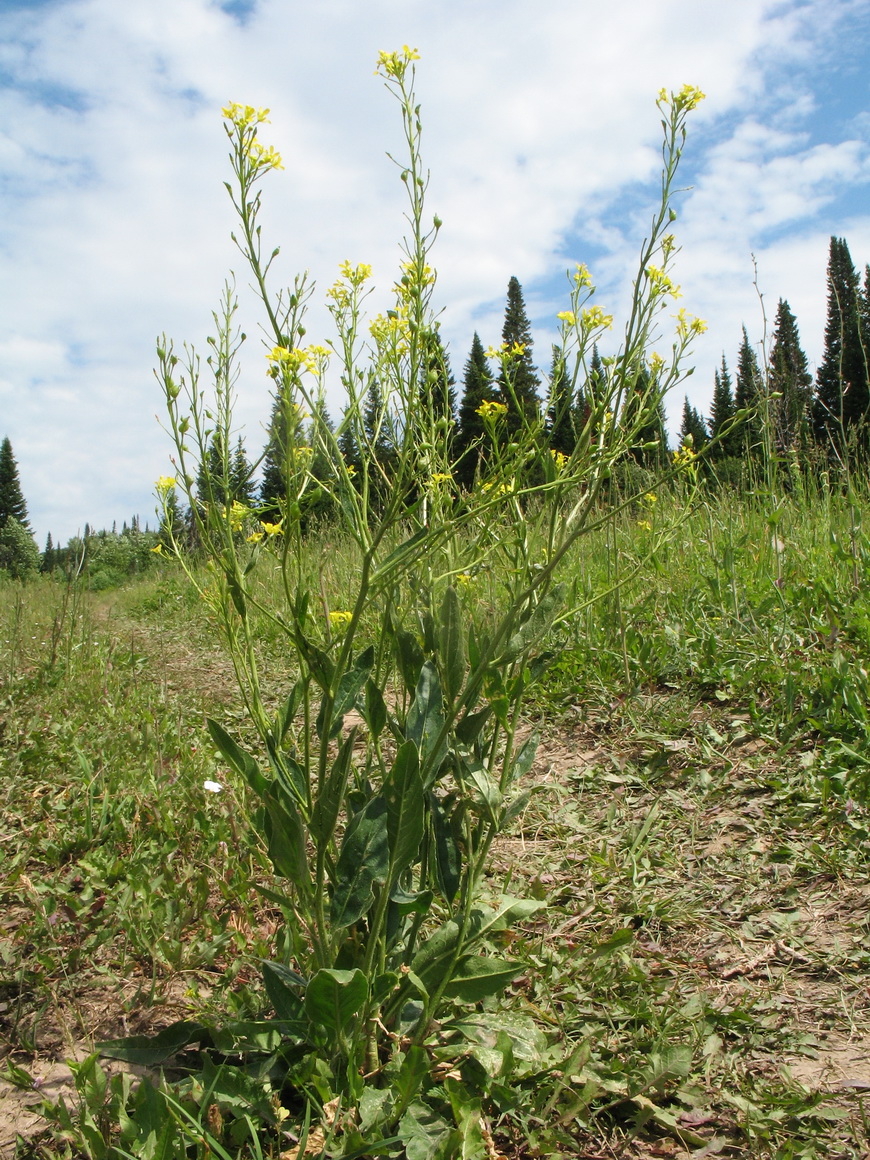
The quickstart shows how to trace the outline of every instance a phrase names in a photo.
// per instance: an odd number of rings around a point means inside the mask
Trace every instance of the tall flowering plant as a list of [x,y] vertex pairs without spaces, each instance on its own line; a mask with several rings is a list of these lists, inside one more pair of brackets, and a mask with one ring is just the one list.
[[[259,799],[263,835],[281,888],[268,894],[287,914],[286,957],[262,968],[281,1043],[270,1062],[272,1083],[295,1083],[325,1119],[333,1152],[358,1147],[360,1132],[408,1134],[432,1079],[428,1046],[435,1027],[459,1008],[502,992],[519,968],[503,951],[499,932],[534,915],[542,902],[487,894],[483,881],[493,843],[526,806],[523,780],[535,757],[537,737],[517,740],[523,698],[544,665],[547,632],[564,607],[558,569],[572,545],[602,518],[598,495],[616,463],[634,447],[665,391],[678,381],[687,347],[703,324],[679,311],[669,352],[651,351],[655,328],[679,291],[673,281],[672,190],[688,116],[702,96],[695,88],[658,96],[664,129],[661,203],[643,248],[622,343],[596,382],[574,452],[553,456],[545,447],[540,419],[525,414],[520,430],[504,437],[504,404],[496,398],[481,404],[486,449],[473,490],[461,492],[454,483],[450,408],[429,362],[438,326],[432,303],[437,277],[429,256],[442,222],[425,211],[428,178],[421,159],[421,117],[414,90],[416,51],[381,52],[376,69],[399,106],[405,138],[399,176],[408,194],[408,223],[390,309],[368,320],[364,311],[373,272],[368,265],[345,263],[326,295],[336,332],[326,344],[305,345],[304,313],[312,288],[305,277],[274,293],[259,224],[261,180],[282,165],[279,154],[258,140],[269,111],[231,103],[224,111],[233,178],[227,186],[240,222],[235,238],[253,274],[268,336],[267,364],[283,417],[280,512],[259,519],[206,477],[206,495],[194,492],[216,432],[219,447],[229,448],[240,336],[234,326],[235,296],[227,289],[210,343],[211,390],[205,390],[196,353],[162,341],[158,357],[178,484],[187,494],[208,567],[209,583],[177,545],[178,560],[213,608],[230,651],[258,745],[245,749],[218,720],[209,722],[212,739],[228,764]],[[573,386],[585,380],[592,346],[612,324],[583,265],[570,276],[568,308],[559,313],[563,367]],[[310,577],[306,513],[311,496],[324,496],[355,551],[355,585],[349,597]],[[297,677],[278,705],[261,668],[256,634],[265,617],[284,640]],[[470,595],[476,578],[490,568],[503,577],[503,603],[483,613]],[[328,422],[324,395],[328,375],[339,378],[348,400],[337,430]],[[517,350],[494,350],[509,387]],[[271,570],[281,577],[276,593],[257,577]],[[360,1112],[365,1083],[380,1093]]]

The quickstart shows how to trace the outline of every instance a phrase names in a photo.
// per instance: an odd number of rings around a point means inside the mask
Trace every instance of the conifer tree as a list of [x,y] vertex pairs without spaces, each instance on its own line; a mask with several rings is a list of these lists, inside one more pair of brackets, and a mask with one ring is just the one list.
[[456,400],[455,381],[452,373],[448,355],[437,328],[428,333],[426,356],[421,371],[420,395],[425,408],[430,409],[434,419],[446,418],[451,427],[455,424],[456,412]]
[[[634,386],[628,394],[621,412],[620,421],[624,427],[637,427],[630,456],[638,463],[646,467],[654,467],[663,462],[667,453],[666,419],[663,398],[657,398],[654,406],[650,407],[650,377],[648,369],[644,367],[640,372]],[[595,373],[603,372],[603,367]]]
[[56,564],[55,557],[55,552],[51,532],[49,531],[47,535],[45,547],[40,564],[40,573],[49,574],[53,572]]
[[575,429],[579,435],[585,428],[592,410],[593,401],[600,396],[606,384],[606,370],[598,350],[597,344],[594,343],[587,376],[584,384],[578,387],[575,402]]
[[[323,397],[317,399],[311,421],[307,431],[308,445],[313,449],[310,470],[314,480],[319,484],[331,482],[335,476],[331,460],[333,446],[331,438],[334,434],[334,425]],[[305,513],[307,526],[313,520],[326,520],[333,514],[333,500],[329,490],[322,487],[315,487],[308,498]]]
[[285,397],[280,390],[274,397],[270,419],[268,439],[263,458],[263,475],[260,488],[259,503],[266,513],[279,511],[283,499],[286,494],[286,477],[288,445],[302,443],[303,423],[299,406]]
[[349,415],[349,407],[343,410],[338,442],[339,450],[347,466],[353,469],[358,475],[361,465],[360,450],[355,430],[355,425]]
[[752,412],[746,422],[741,427],[741,435],[736,442],[735,453],[745,454],[758,459],[762,452],[762,422],[761,407],[764,401],[764,390],[762,377],[757,357],[744,324],[742,331],[742,340],[738,355],[735,391],[735,405],[737,410],[748,409]]
[[696,453],[702,450],[708,441],[708,434],[705,421],[696,408],[691,405],[686,395],[684,402],[681,425],[679,433],[680,444],[684,445],[691,441],[691,447]]
[[[723,353],[721,367],[714,375],[714,387],[709,424],[709,433],[711,441],[718,438],[732,423],[736,412],[736,407],[731,378],[724,353]],[[711,457],[716,460],[732,456],[738,452],[738,434],[732,429],[725,434],[711,449]]]
[[538,394],[539,379],[532,360],[532,347],[531,328],[526,312],[521,286],[516,277],[511,277],[508,286],[502,341],[510,356],[506,373],[504,366],[498,377],[501,399],[508,407],[507,424],[508,432],[515,432],[527,424],[533,423],[538,419],[540,402]]
[[20,485],[17,465],[9,438],[5,437],[0,448],[0,529],[4,526],[8,520],[12,519],[29,531],[29,525],[27,509]]
[[812,398],[812,377],[808,371],[806,356],[801,347],[796,320],[786,300],[779,299],[769,363],[768,388],[772,398],[774,429],[773,433],[776,449],[781,455],[795,448],[802,453],[807,453],[809,438],[809,426]]
[[246,507],[250,507],[254,504],[255,490],[252,477],[253,469],[248,459],[242,437],[239,436],[234,449],[230,465],[230,491],[231,499],[242,504]]
[[196,488],[197,500],[203,507],[211,501],[222,507],[226,502],[228,492],[225,457],[223,452],[222,441],[218,433],[214,433],[210,439],[205,457],[200,461],[197,473]]
[[470,353],[465,365],[463,377],[463,392],[459,407],[458,426],[454,441],[455,474],[459,482],[466,487],[472,486],[480,458],[481,444],[485,434],[484,424],[478,410],[483,402],[492,400],[496,391],[492,376],[479,335],[475,332]]
[[575,413],[572,387],[561,349],[555,344],[552,349],[552,359],[546,425],[547,439],[550,450],[570,456],[576,445],[576,432],[574,424]]
[[[823,358],[817,373],[813,414],[813,427],[816,438],[823,445],[843,451],[843,441],[866,426],[868,411],[868,377],[865,353],[865,338],[862,334],[861,316],[867,309],[866,303],[862,304],[859,277],[853,266],[846,239],[831,237],[828,267],[828,299]],[[866,443],[866,436],[862,430],[858,439]]]

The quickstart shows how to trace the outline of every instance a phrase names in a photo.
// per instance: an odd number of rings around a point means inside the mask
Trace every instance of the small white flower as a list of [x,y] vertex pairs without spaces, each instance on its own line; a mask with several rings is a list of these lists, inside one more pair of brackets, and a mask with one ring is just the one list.
[[208,792],[216,794],[222,792],[222,786],[218,783],[207,779],[203,784],[203,788]]

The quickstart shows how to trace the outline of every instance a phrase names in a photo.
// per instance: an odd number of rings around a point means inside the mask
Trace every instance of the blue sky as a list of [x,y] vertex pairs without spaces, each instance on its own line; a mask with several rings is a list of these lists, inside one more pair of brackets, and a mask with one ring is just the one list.
[[[655,203],[660,132],[654,98],[662,86],[700,85],[708,98],[693,116],[684,162],[676,273],[687,310],[709,320],[684,390],[702,411],[708,409],[714,372],[723,354],[734,364],[743,324],[760,351],[765,330],[750,258],[754,253],[770,330],[780,296],[789,299],[813,370],[822,355],[828,238],[845,235],[857,266],[870,262],[870,10],[865,0],[704,0],[621,0],[606,7],[586,0],[551,0],[545,7],[518,0],[231,0],[141,0],[0,0],[0,199],[0,434],[11,438],[37,541],[66,539],[84,527],[153,517],[153,480],[169,471],[169,443],[158,422],[161,400],[153,374],[155,340],[160,333],[204,347],[224,279],[235,268],[249,342],[239,389],[238,418],[250,448],[260,449],[271,402],[253,304],[229,234],[234,222],[222,182],[228,177],[220,107],[230,99],[273,109],[265,138],[283,153],[287,171],[268,177],[263,232],[283,248],[277,265],[283,281],[307,267],[319,285],[308,326],[312,341],[330,336],[322,295],[343,259],[371,262],[384,293],[394,278],[403,223],[403,189],[385,153],[402,147],[397,110],[372,71],[379,48],[419,47],[418,91],[423,107],[425,160],[432,170],[429,205],[445,221],[435,251],[443,329],[458,380],[476,328],[486,345],[500,338],[506,283],[513,274],[523,283],[540,365],[546,370],[557,311],[566,307],[565,270],[584,260],[595,275],[600,302],[620,323],[643,234]],[[670,404],[676,422],[683,395]]]

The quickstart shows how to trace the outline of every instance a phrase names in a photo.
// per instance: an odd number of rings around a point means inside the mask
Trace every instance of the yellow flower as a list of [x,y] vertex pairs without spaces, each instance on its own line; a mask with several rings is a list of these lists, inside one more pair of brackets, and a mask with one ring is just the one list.
[[651,523],[647,520],[638,520],[637,525],[640,528],[647,531],[651,531]]
[[550,449],[550,454],[554,461],[557,471],[561,472],[567,465],[569,461],[569,456],[555,449]]
[[576,314],[572,311],[563,311],[556,314],[557,320],[567,323],[570,327],[576,325]]
[[585,330],[590,331],[597,329],[608,329],[612,327],[613,320],[612,315],[604,314],[603,310],[598,306],[593,306],[582,310],[581,315],[582,324]]
[[360,286],[372,276],[372,265],[365,263],[359,263],[354,268],[349,261],[346,260],[341,263],[340,268],[341,275],[345,279],[353,286]]
[[647,492],[642,498],[643,502],[645,502],[649,507],[653,507],[657,502],[658,497],[655,492]]
[[707,328],[707,323],[703,320],[697,317],[688,314],[685,308],[681,308],[679,312],[674,316],[677,321],[677,331],[680,338],[685,340],[692,336],[696,336],[704,333]]
[[282,534],[282,524],[280,521],[277,523],[271,523],[262,521],[261,526],[265,534],[270,537],[274,537]]
[[251,543],[256,543],[260,542],[263,538],[264,533],[261,531],[257,531],[252,533],[246,537],[246,542]]
[[353,616],[350,611],[331,611],[329,614],[330,625],[334,628],[338,628],[343,627],[351,623]]
[[456,582],[462,587],[466,587],[470,585],[472,581],[472,577],[467,573],[461,572],[455,575]]
[[155,484],[156,491],[161,499],[165,499],[168,495],[176,486],[176,481],[175,477],[164,476],[160,476]]
[[590,273],[586,265],[582,263],[576,263],[576,269],[573,276],[573,280],[577,286],[592,288],[592,282]]
[[269,108],[256,109],[252,106],[242,105],[235,102],[231,102],[221,110],[223,117],[237,127],[246,128],[252,125],[268,122]]
[[151,549],[152,552],[159,555],[164,555],[164,549],[162,543],[158,543],[155,547]]
[[408,45],[404,45],[401,51],[388,52],[383,50],[379,52],[376,68],[375,75],[382,72],[388,78],[392,77],[401,81],[404,77],[408,65],[413,61],[421,59],[417,48],[411,49]]
[[653,377],[658,376],[661,372],[665,365],[664,360],[657,352],[653,352],[649,360],[649,367]]
[[675,299],[681,296],[680,286],[674,284],[668,274],[662,269],[651,264],[647,267],[645,272],[650,282],[653,295],[668,294]]
[[431,482],[435,484],[446,483],[452,483],[453,478],[451,473],[437,472],[431,476]]
[[272,146],[265,147],[257,141],[252,141],[245,152],[253,169],[257,170],[280,169],[284,168],[281,156]]
[[248,508],[237,501],[233,501],[228,516],[228,518],[231,530],[235,532],[241,530],[247,517],[250,513]]
[[508,407],[504,404],[496,401],[484,400],[475,412],[485,421],[490,420],[496,420],[507,415]]

